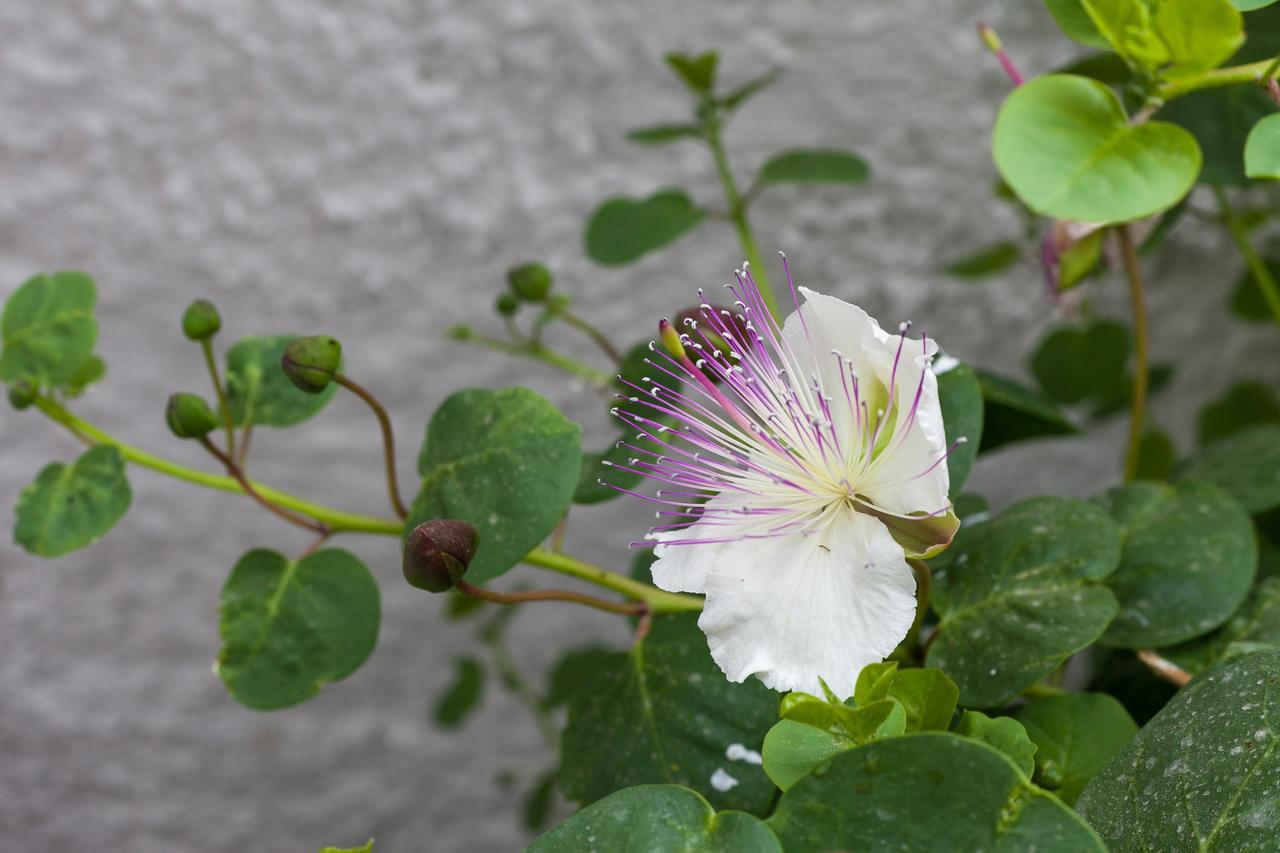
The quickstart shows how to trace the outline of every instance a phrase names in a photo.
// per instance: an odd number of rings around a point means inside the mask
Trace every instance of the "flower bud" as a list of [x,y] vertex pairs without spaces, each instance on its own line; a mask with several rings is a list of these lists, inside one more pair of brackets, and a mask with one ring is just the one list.
[[297,388],[308,393],[320,393],[326,389],[337,371],[341,360],[341,345],[335,338],[324,336],[309,336],[294,340],[286,349],[282,358],[282,369]]
[[513,293],[504,293],[499,296],[495,302],[495,309],[501,316],[512,316],[516,314],[520,307],[520,301]]
[[178,437],[184,439],[203,437],[216,428],[218,423],[216,416],[204,399],[197,395],[189,393],[175,393],[170,396],[165,413],[166,421],[171,431]]
[[31,406],[35,401],[37,394],[35,386],[29,381],[24,380],[13,383],[8,389],[8,400],[15,410],[23,410]]
[[212,338],[220,329],[221,321],[219,313],[212,303],[204,299],[197,299],[189,305],[182,317],[182,329],[185,336],[189,339],[195,341],[203,341]]
[[477,537],[474,527],[465,521],[450,519],[436,519],[422,523],[413,529],[406,540],[403,557],[403,575],[412,586],[433,592],[443,592],[453,587],[462,577],[475,553]]
[[540,263],[534,262],[515,267],[508,271],[508,283],[513,293],[523,300],[537,302],[544,300],[549,294],[553,284],[553,276],[547,267]]

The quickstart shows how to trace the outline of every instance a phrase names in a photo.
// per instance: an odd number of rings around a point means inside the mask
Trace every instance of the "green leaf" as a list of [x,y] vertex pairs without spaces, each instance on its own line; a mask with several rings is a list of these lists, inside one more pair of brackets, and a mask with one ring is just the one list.
[[1140,0],[1082,0],[1082,4],[1094,23],[1116,51],[1136,67],[1148,72],[1160,70],[1167,76],[1187,75],[1213,68],[1231,56],[1243,41],[1243,22],[1239,11],[1227,0],[1166,0],[1153,4]]
[[93,280],[85,273],[66,271],[34,276],[12,293],[6,301],[0,325],[0,379],[10,383],[25,380],[37,386],[45,385],[58,386],[74,377],[91,355],[97,339],[98,329],[94,313],[96,290]]
[[762,184],[781,183],[843,183],[852,184],[864,182],[869,174],[869,167],[863,159],[849,152],[837,150],[791,150],[773,156],[762,167],[758,179]]
[[947,474],[951,480],[951,499],[955,499],[968,480],[982,442],[982,421],[983,411],[982,388],[974,369],[962,362],[958,363],[945,370],[938,364],[938,402],[942,407],[942,423],[946,430],[947,448],[963,437],[965,442],[955,445],[947,459]]
[[583,853],[587,851],[625,851],[633,853],[782,853],[782,848],[766,824],[753,816],[733,811],[716,812],[708,802],[696,792],[677,785],[657,784],[631,787],[619,791],[589,806],[534,842],[527,853]]
[[1189,672],[1197,673],[1221,661],[1231,659],[1265,648],[1280,648],[1280,578],[1272,577],[1262,581],[1251,594],[1244,606],[1218,631],[1205,637],[1162,650],[1161,654]]
[[1140,440],[1137,465],[1135,471],[1135,479],[1164,480],[1168,479],[1174,467],[1176,456],[1176,450],[1172,439],[1167,432],[1157,427],[1151,427],[1145,430]]
[[[1131,372],[1126,371],[1118,375],[1113,375],[1109,388],[1098,388],[1098,395],[1092,401],[1089,416],[1092,421],[1101,421],[1121,413],[1128,413],[1132,399],[1133,379]],[[1151,363],[1148,369],[1148,395],[1153,397],[1161,392],[1167,387],[1173,376],[1174,370],[1171,365],[1164,363]]]
[[782,76],[782,69],[771,69],[739,86],[720,98],[719,103],[725,110],[732,111],[756,94],[770,86]]
[[1273,113],[1260,120],[1249,132],[1244,149],[1245,176],[1256,179],[1280,179],[1280,113]]
[[597,666],[608,665],[607,659],[616,654],[615,650],[599,645],[591,645],[564,653],[548,673],[548,682],[545,698],[546,707],[557,707],[567,703],[584,680],[585,676]]
[[1198,416],[1197,429],[1198,442],[1204,447],[1248,427],[1263,424],[1280,423],[1280,404],[1274,392],[1269,386],[1256,382],[1243,382],[1230,387],[1225,394],[1202,409]]
[[1007,377],[977,368],[976,373],[984,398],[983,428],[979,454],[988,452],[1004,445],[1032,439],[1076,434],[1079,430],[1062,413],[1054,402],[1039,392],[1034,391]]
[[1045,5],[1063,33],[1073,40],[1091,47],[1109,49],[1111,45],[1100,32],[1082,5],[1081,0],[1045,0]]
[[478,548],[465,576],[475,584],[503,575],[546,538],[568,509],[578,483],[581,468],[580,429],[540,396],[522,387],[494,391],[477,389],[460,391],[447,398],[431,417],[417,465],[423,483],[411,509],[407,530],[430,518],[462,519],[474,525],[479,535]]
[[816,767],[839,753],[858,746],[857,741],[840,731],[832,731],[789,719],[783,719],[773,726],[766,735],[762,749],[763,767],[770,780],[780,789],[785,792],[806,776]]
[[1214,483],[1230,494],[1251,514],[1261,513],[1280,506],[1280,425],[1266,424],[1242,429],[1203,450],[1179,471],[1180,479],[1194,479]]
[[777,695],[754,679],[738,684],[728,682],[710,656],[694,614],[658,617],[648,637],[628,651],[615,653],[592,663],[569,700],[568,722],[562,736],[561,786],[567,797],[586,804],[629,785],[666,781],[694,787],[718,808],[737,808],[758,813],[768,809],[774,788],[758,765],[728,757],[729,748],[736,744],[748,750],[758,750],[768,729],[777,718]]
[[20,493],[15,510],[14,541],[30,552],[45,557],[60,556],[90,544],[104,535],[123,517],[131,503],[131,490],[124,471],[124,459],[115,447],[97,446],[88,450],[71,464],[51,463],[42,469],[35,480]]
[[555,794],[557,777],[556,772],[553,770],[544,774],[527,793],[524,798],[521,811],[521,822],[525,829],[531,832],[540,831],[546,824],[550,816]]
[[1057,291],[1064,292],[1071,289],[1086,279],[1097,267],[1102,257],[1102,230],[1096,230],[1070,245],[1058,257]]
[[679,124],[674,123],[649,126],[628,131],[626,138],[635,143],[647,145],[661,145],[681,140],[701,138],[702,132],[698,126],[690,124]]
[[1232,0],[1234,6],[1242,12],[1252,11],[1266,7],[1278,1],[1276,0]]
[[1053,399],[1064,404],[1073,404],[1103,396],[1117,383],[1123,383],[1130,352],[1129,328],[1123,324],[1108,320],[1096,320],[1083,327],[1059,327],[1044,338],[1031,358],[1031,371],[1045,392]]
[[1106,579],[1120,606],[1120,612],[1100,640],[1106,645],[1133,649],[1181,642],[1205,634],[1224,623],[1244,600],[1254,579],[1258,558],[1253,525],[1244,510],[1220,488],[1207,483],[1185,482],[1174,485],[1151,482],[1133,482],[1109,491],[1097,499],[1120,526],[1123,542],[1120,566]]
[[907,731],[907,716],[905,707],[895,699],[883,696],[864,702],[855,708],[832,697],[828,700],[802,693],[793,692],[785,695],[780,704],[780,718],[813,727],[838,735],[854,745],[865,743],[875,738],[897,736]]
[[718,54],[712,50],[696,55],[687,55],[676,53],[668,53],[665,57],[667,64],[686,85],[695,93],[706,94],[714,87],[718,60]]
[[370,839],[367,843],[359,847],[351,848],[341,848],[333,846],[327,846],[321,849],[318,853],[373,853],[374,840]]
[[1177,694],[1090,783],[1080,798],[1078,809],[1114,850],[1196,850],[1233,851],[1273,849],[1280,834],[1280,810],[1276,798],[1276,781],[1280,776],[1280,718],[1275,711],[1280,702],[1280,651],[1259,652],[1206,672]]
[[829,851],[910,850],[1000,851],[1033,850],[1068,853],[1106,850],[1088,826],[1056,799],[1029,783],[1007,756],[983,743],[948,733],[924,733],[879,741],[837,755],[784,793],[769,823],[788,853],[825,853]]
[[960,692],[955,683],[940,670],[928,668],[898,669],[897,661],[886,661],[866,666],[859,674],[855,688],[854,702],[861,707],[888,698],[895,699],[903,705],[906,715],[906,732],[949,729]]
[[223,644],[215,668],[231,696],[243,705],[262,711],[292,706],[315,696],[325,684],[345,679],[365,661],[376,644],[380,619],[380,597],[377,583],[366,567],[350,553],[340,549],[326,549],[294,561],[265,548],[248,551],[236,565],[223,588],[220,607],[220,633]]
[[668,189],[659,191],[645,199],[639,200],[621,196],[608,199],[595,210],[588,221],[584,237],[585,250],[590,258],[600,264],[610,266],[627,264],[650,252],[672,243],[701,223],[706,215],[682,190]]
[[236,425],[258,425],[274,427],[289,427],[307,420],[324,408],[338,388],[334,383],[320,393],[312,394],[299,390],[282,370],[281,362],[285,349],[299,336],[293,335],[270,335],[266,336],[249,336],[241,339],[229,349],[226,355],[226,381],[228,405]]
[[455,659],[455,673],[452,681],[439,696],[432,711],[432,716],[437,725],[446,729],[453,729],[462,725],[468,716],[478,708],[483,697],[485,682],[485,669],[482,662],[472,656],[467,655]]
[[983,248],[947,264],[941,270],[947,274],[962,279],[984,278],[1001,272],[1016,263],[1021,256],[1022,251],[1018,244],[1008,241],[1003,241]]
[[1124,707],[1112,697],[1102,693],[1069,693],[1036,699],[1013,713],[1035,745],[1036,783],[1052,791],[1067,804],[1074,804],[1089,780],[1129,743],[1138,728]]
[[1248,134],[1258,121],[1275,109],[1268,95],[1258,86],[1233,86],[1193,92],[1170,102],[1160,110],[1161,118],[1187,129],[1195,136],[1203,154],[1203,167],[1198,179],[1203,183],[1218,186],[1245,186],[1248,182],[1244,169],[1244,150]]
[[99,355],[91,355],[81,366],[73,376],[68,379],[64,386],[65,393],[71,397],[80,396],[87,388],[103,379],[106,373],[106,363]]
[[1145,218],[1175,205],[1192,187],[1200,170],[1201,156],[1194,138],[1186,130],[1165,122],[1151,121],[1131,127],[1117,96],[1104,84],[1079,76],[1054,74],[1035,79],[1015,89],[1002,106],[994,129],[993,156],[1000,173],[1026,204],[1039,213],[1057,218],[1108,224]]
[[1000,717],[992,718],[981,712],[965,710],[954,733],[981,741],[998,750],[1011,760],[1029,780],[1035,769],[1034,758],[1037,748],[1020,722],[1010,717]]
[[1094,505],[1070,498],[1041,497],[1024,500],[987,522],[962,528],[950,550],[948,563],[934,571],[934,608],[940,617],[938,632],[930,647],[926,662],[943,670],[959,684],[961,705],[992,708],[1014,697],[1100,636],[1117,611],[1116,599],[1106,587],[1095,584],[1118,567],[1121,534],[1106,512]]
[[[1230,306],[1233,313],[1239,318],[1249,322],[1269,325],[1275,321],[1275,317],[1266,299],[1249,269],[1245,269],[1237,280],[1233,290]],[[1280,259],[1271,258],[1264,261],[1273,278],[1280,280]]]
[[[600,452],[584,452],[578,484],[574,497],[574,503],[593,504],[615,499],[622,493],[599,481],[621,488],[633,489],[645,479],[643,475],[616,466],[633,467],[628,463],[636,456],[633,449],[618,446],[619,438],[634,444],[635,431],[624,426],[624,432],[617,436],[612,444]],[[651,353],[649,339],[637,343],[624,353],[613,387],[622,397],[611,404],[622,413],[636,414],[654,421],[665,422],[668,418],[642,402],[631,402],[631,398],[640,396],[633,386],[648,387],[653,383],[645,381],[654,368],[647,361]]]

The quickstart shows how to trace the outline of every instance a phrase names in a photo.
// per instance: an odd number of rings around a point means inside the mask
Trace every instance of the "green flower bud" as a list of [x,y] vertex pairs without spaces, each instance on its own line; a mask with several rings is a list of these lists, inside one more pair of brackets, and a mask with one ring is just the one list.
[[338,368],[341,360],[341,345],[335,338],[324,336],[311,336],[297,339],[287,347],[282,359],[282,369],[297,388],[308,393],[319,393],[327,388]]
[[1055,790],[1061,787],[1064,781],[1064,774],[1062,769],[1056,761],[1048,760],[1040,768],[1040,778],[1037,780],[1041,786],[1051,790]]
[[218,424],[216,416],[204,399],[197,395],[189,393],[175,393],[170,396],[165,411],[166,421],[171,431],[179,438],[186,439],[203,437],[216,428]]
[[413,529],[406,540],[403,557],[403,575],[412,586],[433,592],[443,592],[453,587],[462,577],[475,553],[477,538],[475,528],[465,521],[450,519],[437,519],[422,523]]
[[495,303],[495,310],[500,314],[504,316],[513,316],[519,309],[520,305],[520,301],[513,293],[502,293],[497,299]]
[[22,380],[10,385],[8,389],[8,400],[15,410],[23,410],[31,406],[35,401],[37,394],[36,388],[30,381]]
[[540,263],[534,262],[515,267],[508,271],[508,283],[513,293],[523,300],[534,302],[543,301],[550,292],[553,285],[553,276],[547,267]]
[[184,335],[189,339],[195,341],[203,341],[212,338],[220,329],[221,321],[219,313],[212,303],[204,299],[197,299],[189,305],[182,317],[182,327]]
[[561,293],[552,295],[547,299],[545,311],[547,315],[552,317],[556,316],[565,311],[570,307],[572,301],[569,294]]

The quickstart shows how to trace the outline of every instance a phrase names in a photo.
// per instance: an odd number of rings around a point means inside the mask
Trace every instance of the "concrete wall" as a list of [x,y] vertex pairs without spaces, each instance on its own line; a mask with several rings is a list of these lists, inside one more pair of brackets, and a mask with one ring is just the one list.
[[[665,49],[721,48],[725,76],[740,80],[777,65],[788,74],[732,125],[731,151],[744,177],[777,148],[798,145],[853,147],[872,161],[874,178],[860,189],[773,189],[755,213],[765,250],[785,248],[805,282],[861,303],[886,322],[915,319],[959,357],[1015,373],[1052,314],[1031,265],[981,285],[954,282],[935,272],[940,261],[1017,232],[1013,218],[990,198],[989,126],[1007,84],[972,32],[976,19],[993,21],[1027,72],[1044,70],[1073,53],[1036,2],[786,2],[337,0],[9,0],[0,10],[0,295],[40,269],[82,268],[97,276],[107,381],[76,406],[86,417],[142,446],[195,465],[201,455],[167,436],[160,412],[170,390],[204,388],[199,357],[177,334],[177,316],[197,294],[221,305],[229,332],[328,331],[345,341],[350,369],[394,410],[406,478],[425,417],[454,388],[527,384],[551,396],[600,440],[609,432],[597,401],[545,369],[449,344],[441,333],[455,321],[485,325],[505,267],[532,256],[549,260],[584,312],[626,342],[649,334],[657,317],[725,278],[740,255],[730,230],[717,224],[632,268],[603,270],[584,259],[579,240],[585,216],[604,195],[681,184],[711,202],[718,192],[706,154],[692,146],[642,150],[622,140],[626,128],[684,114],[682,93],[659,63]],[[286,851],[379,837],[381,851],[513,850],[523,841],[513,813],[520,793],[493,784],[509,768],[524,786],[549,758],[534,726],[514,702],[500,694],[461,733],[445,736],[427,725],[426,710],[470,636],[441,620],[438,603],[403,587],[394,541],[350,539],[384,584],[385,619],[378,651],[356,675],[298,710],[262,715],[232,704],[212,675],[218,590],[237,555],[253,545],[298,549],[305,538],[239,500],[135,471],[133,511],[101,544],[48,564],[0,542],[0,835],[13,850]],[[1280,376],[1271,336],[1232,324],[1220,306],[1239,265],[1222,240],[1191,223],[1150,271],[1155,355],[1185,363],[1156,412],[1186,442],[1190,415],[1225,375]],[[353,509],[382,512],[378,441],[369,413],[354,399],[338,398],[323,416],[288,435],[259,434],[252,470],[270,483]],[[1036,491],[1089,494],[1113,481],[1124,427],[1117,422],[1081,440],[1032,445],[984,460],[971,482],[1000,504]],[[626,640],[618,620],[550,605],[522,612],[512,631],[519,661],[538,672],[562,648],[595,637]],[[78,447],[35,414],[0,413],[0,500],[8,506],[46,460],[71,458]],[[647,512],[623,501],[574,513],[567,547],[586,558],[622,568],[625,542],[645,529]],[[1102,311],[1123,312],[1123,288],[1114,279],[1093,286]],[[570,337],[564,345],[590,359],[591,345]]]

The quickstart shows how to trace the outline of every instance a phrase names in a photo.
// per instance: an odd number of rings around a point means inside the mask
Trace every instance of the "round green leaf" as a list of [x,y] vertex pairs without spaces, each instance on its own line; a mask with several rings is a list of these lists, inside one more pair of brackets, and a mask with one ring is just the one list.
[[1075,404],[1091,398],[1103,397],[1118,383],[1123,383],[1130,352],[1129,330],[1124,324],[1106,320],[1097,320],[1082,328],[1062,327],[1053,331],[1043,339],[1031,359],[1031,371],[1048,395],[1062,404]]
[[1173,206],[1190,190],[1199,171],[1202,158],[1194,138],[1182,128],[1157,120],[1130,127],[1118,97],[1107,86],[1086,77],[1056,74],[1038,78],[1015,89],[1002,106],[994,128],[993,153],[997,169],[1022,200],[1037,212],[1058,218],[1106,224],[1142,219]]
[[1251,594],[1245,605],[1218,631],[1199,639],[1161,650],[1162,654],[1189,672],[1196,673],[1222,661],[1266,648],[1280,649],[1280,578],[1271,577],[1262,581]]
[[1101,33],[1081,4],[1081,0],[1045,0],[1046,7],[1064,34],[1076,41],[1091,47],[1109,49],[1111,45]]
[[975,370],[982,390],[984,402],[983,427],[979,453],[985,453],[1007,444],[1039,438],[1076,434],[1079,430],[1062,413],[1055,403],[1041,393],[1028,388],[1007,377],[984,370]]
[[775,183],[860,183],[869,176],[869,167],[863,159],[849,152],[837,150],[791,150],[771,157],[761,168],[759,180],[762,184]]
[[782,848],[766,824],[751,815],[730,811],[716,813],[710,804],[696,792],[677,785],[655,784],[631,787],[617,792],[584,809],[534,842],[528,849],[529,853],[582,853],[586,851],[624,851],[634,853],[782,853]]
[[544,540],[567,511],[577,487],[582,465],[579,427],[538,394],[524,388],[511,388],[495,391],[476,389],[457,392],[446,399],[431,417],[417,465],[423,483],[411,509],[407,529],[433,518],[461,519],[472,524],[479,534],[478,548],[465,577],[475,584],[504,574]]
[[625,197],[616,197],[605,201],[592,215],[587,224],[584,240],[587,255],[597,263],[610,266],[630,263],[645,254],[670,244],[701,223],[706,214],[682,190],[669,189],[660,191],[640,201]]
[[974,279],[995,275],[1016,263],[1021,256],[1022,250],[1016,243],[1005,241],[985,247],[952,262],[943,267],[943,273],[962,279]]
[[956,734],[981,741],[1002,753],[1014,763],[1025,777],[1031,778],[1035,766],[1033,758],[1037,750],[1036,744],[1030,739],[1026,730],[1018,721],[1010,717],[1001,716],[993,718],[979,711],[965,710],[955,729]]
[[859,743],[840,730],[833,731],[789,719],[783,719],[773,726],[766,735],[762,748],[763,768],[770,779],[780,790],[787,791],[819,765],[841,752],[856,747]]
[[6,302],[0,322],[0,379],[10,383],[25,379],[35,385],[59,385],[73,378],[91,356],[99,331],[94,313],[96,290],[93,280],[85,273],[65,271],[34,276],[12,293]]
[[782,795],[775,813],[768,821],[788,853],[907,850],[916,851],[1038,850],[1047,853],[1082,853],[1106,850],[1090,828],[1058,800],[1030,784],[1008,757],[984,743],[947,733],[925,733],[878,741],[837,755]]
[[1123,705],[1109,695],[1098,693],[1067,693],[1037,699],[1017,709],[1014,714],[1035,746],[1036,783],[1053,791],[1065,803],[1073,804],[1092,777],[1129,743],[1138,728]]
[[1251,11],[1263,8],[1269,6],[1278,0],[1231,0],[1236,8],[1243,12]]
[[53,463],[42,469],[35,480],[22,491],[17,501],[14,537],[16,542],[31,553],[46,557],[54,557],[71,552],[94,542],[111,529],[124,515],[131,503],[131,490],[124,472],[124,459],[115,447],[99,446],[88,450],[71,464]]
[[433,709],[432,716],[437,725],[443,728],[450,729],[459,727],[471,713],[477,709],[483,697],[485,682],[485,670],[483,664],[471,655],[456,658],[454,678],[441,694]]
[[1280,113],[1273,113],[1260,120],[1249,133],[1245,144],[1244,153],[1245,172],[1248,177],[1256,179],[1266,178],[1273,179],[1280,179]]
[[1274,850],[1280,834],[1280,750],[1275,746],[1280,740],[1280,652],[1266,650],[1207,671],[1179,693],[1134,738],[1131,743],[1088,784],[1079,801],[1079,811],[1115,851],[1159,850],[1244,851]]
[[1232,386],[1223,396],[1212,402],[1200,411],[1197,424],[1197,437],[1201,445],[1208,445],[1250,426],[1271,423],[1280,423],[1280,403],[1271,387],[1258,382],[1244,382]]
[[230,695],[240,703],[260,711],[296,705],[316,695],[324,685],[347,677],[365,661],[376,644],[380,619],[380,597],[377,583],[366,567],[348,551],[329,548],[295,561],[269,550],[255,549],[242,556],[222,589],[219,625],[222,645],[215,668]]
[[292,335],[246,336],[232,346],[226,354],[226,379],[228,405],[236,425],[258,425],[274,427],[288,427],[307,420],[322,410],[338,388],[334,383],[319,393],[307,393],[297,388],[281,368],[281,360],[286,349],[298,336]]
[[984,411],[982,390],[975,371],[968,364],[956,363],[948,369],[938,369],[938,392],[948,447],[962,437],[965,441],[954,446],[947,458],[951,499],[959,495],[976,459],[983,435],[983,417]]
[[1240,430],[1203,450],[1180,471],[1180,478],[1200,480],[1216,484],[1230,494],[1250,513],[1257,514],[1280,506],[1280,425],[1265,424]]
[[659,617],[648,636],[630,650],[590,661],[569,701],[568,722],[561,739],[561,786],[568,798],[588,804],[612,792],[635,784],[669,782],[693,787],[718,808],[737,808],[760,814],[768,809],[774,788],[758,764],[742,759],[729,747],[758,751],[770,726],[777,718],[777,695],[753,678],[739,684],[728,682],[710,656],[694,614]]
[[1122,529],[1123,543],[1120,567],[1105,580],[1120,604],[1120,611],[1100,641],[1113,647],[1134,648],[1167,645],[1203,635],[1223,624],[1243,602],[1252,584],[1258,559],[1253,523],[1236,501],[1219,488],[1209,483],[1187,482],[1171,485],[1152,482],[1133,482],[1105,493],[1099,500]]
[[1057,667],[1063,660],[1098,639],[1117,611],[1116,599],[1106,587],[1095,584],[1116,569],[1120,555],[1120,532],[1105,511],[1095,505],[1069,498],[1042,497],[1022,501],[988,522],[961,528],[945,565],[934,570],[934,607],[940,617],[937,636],[930,645],[927,662],[947,673],[960,687],[960,704],[972,707],[994,707],[1017,695]]

